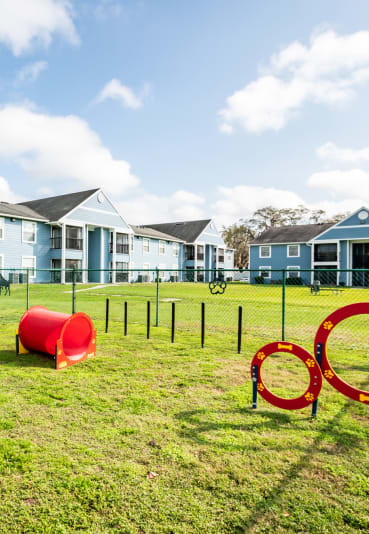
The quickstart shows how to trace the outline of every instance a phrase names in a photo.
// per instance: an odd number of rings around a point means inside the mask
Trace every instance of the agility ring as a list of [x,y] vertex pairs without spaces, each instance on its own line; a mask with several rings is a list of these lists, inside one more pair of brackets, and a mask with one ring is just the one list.
[[[254,367],[257,367],[257,391],[266,401],[275,406],[283,409],[292,410],[301,409],[306,407],[315,401],[319,395],[322,385],[322,374],[319,366],[317,362],[310,353],[298,345],[292,343],[282,342],[273,342],[262,347],[255,355],[251,363],[251,377],[254,378],[253,371]],[[261,368],[267,357],[277,352],[282,352],[292,354],[301,360],[305,365],[309,373],[310,379],[309,385],[306,391],[299,397],[292,399],[287,399],[274,395],[265,385],[261,377]]]
[[355,303],[343,307],[335,311],[326,318],[321,324],[316,334],[314,343],[316,352],[318,344],[321,344],[321,352],[322,356],[321,363],[321,368],[324,378],[338,391],[344,395],[354,400],[362,403],[369,404],[369,391],[361,390],[350,385],[340,378],[330,364],[327,354],[327,340],[334,327],[345,319],[356,315],[369,314],[369,303]]

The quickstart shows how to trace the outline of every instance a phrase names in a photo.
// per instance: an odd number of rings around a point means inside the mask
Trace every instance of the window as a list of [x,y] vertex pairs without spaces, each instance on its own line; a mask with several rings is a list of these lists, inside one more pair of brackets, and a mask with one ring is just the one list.
[[287,266],[287,278],[299,278],[300,276],[300,267],[298,266]]
[[159,240],[159,255],[164,255],[165,253],[165,241],[161,240]]
[[326,243],[324,244],[314,244],[314,262],[337,262],[337,243]]
[[36,222],[26,221],[22,220],[22,241],[26,243],[36,243]]
[[218,259],[219,263],[224,263],[224,249],[219,248],[218,251]]
[[227,250],[227,259],[228,261],[232,261],[232,251]]
[[179,243],[177,242],[173,242],[173,256],[174,256],[178,257],[179,255]]
[[267,246],[260,246],[259,249],[259,257],[262,258],[270,258],[271,256],[271,246],[269,245]]
[[129,278],[128,271],[128,262],[116,262],[116,269],[117,269],[115,278],[117,283],[118,282],[128,282],[128,276]]
[[4,238],[4,217],[0,217],[0,240],[3,240]]
[[83,246],[82,233],[82,228],[80,227],[70,226],[66,226],[66,249],[77,250],[82,250]]
[[196,248],[192,245],[186,245],[185,251],[186,253],[186,260],[192,261],[193,259],[194,261],[194,248]]
[[143,238],[143,252],[146,253],[150,253],[150,239],[147,238]]
[[259,269],[259,276],[261,276],[265,278],[266,279],[270,279],[271,277],[271,270],[270,272],[271,266],[260,266]]
[[159,267],[159,279],[164,279],[165,275],[165,271],[164,270],[166,269],[166,265],[164,264],[159,264],[158,269]]
[[300,255],[300,245],[296,245],[292,244],[294,245],[287,245],[287,257],[299,257]]
[[[175,280],[173,279],[178,279],[178,271],[176,270],[175,271],[171,271],[170,273],[170,277],[173,282]],[[176,264],[172,264],[172,269],[176,269],[178,268],[178,265]]]
[[202,245],[197,245],[197,259],[203,261],[204,259],[204,246]]
[[[76,270],[76,282],[81,283],[82,283],[82,271],[78,270],[82,268],[82,262],[81,260],[73,259],[66,259],[65,262],[65,268],[68,269],[73,269],[74,266]],[[65,272],[65,282],[69,283],[73,282],[73,273],[71,270]]]
[[130,250],[133,251],[134,249],[134,237],[132,234],[130,237]]
[[116,236],[116,253],[121,254],[129,254],[128,234],[117,233]]
[[29,277],[33,279],[36,275],[36,257],[34,256],[22,256],[22,269],[29,269]]
[[52,226],[51,231],[51,248],[54,249],[61,249],[62,247],[62,238],[61,227]]

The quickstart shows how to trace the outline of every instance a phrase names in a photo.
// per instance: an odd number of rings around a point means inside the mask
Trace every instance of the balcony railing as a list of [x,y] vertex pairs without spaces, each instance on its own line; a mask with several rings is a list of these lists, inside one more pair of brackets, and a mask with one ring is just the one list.
[[66,249],[81,250],[83,249],[83,239],[73,238],[67,237],[66,240]]
[[62,247],[62,238],[60,237],[53,237],[50,239],[51,243],[51,249],[61,249]]
[[202,252],[198,252],[197,255],[197,259],[203,261],[204,259],[204,253]]
[[[124,254],[128,255],[129,253],[129,244],[121,244],[117,243],[116,246],[116,253],[120,254]],[[110,253],[114,252],[113,251],[113,244],[114,243],[110,242]]]

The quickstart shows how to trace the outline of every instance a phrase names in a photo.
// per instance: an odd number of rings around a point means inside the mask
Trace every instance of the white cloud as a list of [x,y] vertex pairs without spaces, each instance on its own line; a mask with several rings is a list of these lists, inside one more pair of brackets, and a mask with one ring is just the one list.
[[95,18],[103,20],[109,17],[116,17],[120,16],[123,12],[123,8],[122,4],[117,2],[113,0],[101,0],[97,5],[94,10]]
[[16,193],[12,191],[7,180],[4,177],[0,176],[0,202],[8,202],[13,203],[20,202],[23,200],[21,196],[17,195]]
[[238,125],[251,132],[261,132],[267,130],[278,130],[285,126],[288,121],[295,116],[303,105],[310,102],[333,105],[346,101],[355,95],[355,89],[369,80],[369,31],[363,31],[341,36],[331,30],[311,35],[310,47],[297,42],[292,43],[271,58],[268,68],[263,70],[259,78],[249,83],[242,89],[237,91],[226,100],[226,107],[219,112],[221,121],[220,130],[229,134],[231,126]]
[[308,185],[313,188],[326,191],[330,197],[344,197],[347,199],[361,199],[362,201],[369,202],[369,172],[357,168],[345,171],[343,170],[332,170],[313,173],[308,180]]
[[[125,107],[133,109],[137,109],[142,107],[143,103],[142,99],[138,96],[128,87],[124,85],[117,79],[113,79],[107,83],[99,94],[97,98],[97,102],[101,102],[110,99],[117,100]],[[147,92],[147,88],[145,85],[145,92]]]
[[16,57],[29,49],[35,44],[40,44],[44,46],[48,46],[52,40],[53,34],[57,33],[61,35],[68,41],[73,44],[77,44],[79,40],[72,18],[72,9],[69,0],[0,0],[0,40],[11,49]]
[[201,219],[206,217],[204,210],[205,199],[201,196],[184,190],[179,190],[168,196],[161,196],[143,191],[136,191],[133,196],[123,201],[116,203],[123,217],[129,222],[133,224],[148,224],[172,221],[191,220]]
[[56,181],[74,180],[85,187],[98,187],[102,185],[107,191],[113,194],[121,194],[138,184],[138,180],[131,172],[130,164],[123,160],[114,159],[111,153],[102,143],[98,136],[85,121],[76,116],[56,116],[44,114],[28,108],[20,106],[8,105],[0,109],[0,158],[9,159],[17,163],[32,177],[39,180]]
[[39,61],[27,64],[18,71],[16,76],[15,83],[16,86],[34,82],[38,77],[42,71],[46,70],[48,63],[45,61]]
[[317,154],[320,159],[325,160],[330,162],[355,164],[367,162],[369,161],[369,147],[361,148],[362,149],[342,148],[338,147],[333,143],[329,142],[317,148]]

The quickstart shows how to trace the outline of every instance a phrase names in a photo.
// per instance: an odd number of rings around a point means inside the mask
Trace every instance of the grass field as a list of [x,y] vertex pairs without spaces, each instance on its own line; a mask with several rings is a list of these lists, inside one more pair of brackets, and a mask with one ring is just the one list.
[[[205,284],[160,284],[159,327],[155,327],[156,286],[151,284],[92,287],[77,293],[77,311],[89,312],[98,330],[97,357],[56,373],[51,360],[41,355],[14,356],[14,333],[26,302],[25,286],[13,286],[12,297],[0,297],[1,344],[0,353],[0,488],[0,532],[9,533],[185,533],[356,533],[369,531],[369,428],[368,407],[345,398],[324,382],[316,421],[310,418],[311,408],[296,412],[284,412],[259,400],[258,411],[251,410],[250,361],[260,345],[280,339],[282,321],[281,288],[230,284],[224,295],[211,296]],[[368,300],[369,290],[346,289],[339,295],[311,296],[307,287],[286,287],[286,339],[297,342],[311,351],[316,329],[328,313],[345,304]],[[333,331],[329,343],[330,358],[343,378],[369,391],[368,319],[363,316],[348,320]],[[281,395],[295,396],[306,389],[307,374],[303,366],[286,354],[267,359],[263,377],[273,391]],[[41,304],[55,310],[71,312],[71,286],[32,286],[30,292],[30,305]],[[242,354],[236,352],[237,306],[244,306]],[[206,348],[200,349],[200,302],[206,303]],[[176,343],[170,344],[171,299],[176,299]],[[145,315],[147,299],[152,302],[151,340],[146,340]],[[105,298],[110,297],[111,318],[108,335],[104,333]],[[128,336],[123,338],[123,302],[128,301]]]

